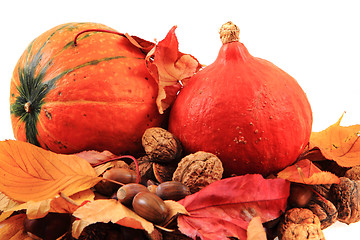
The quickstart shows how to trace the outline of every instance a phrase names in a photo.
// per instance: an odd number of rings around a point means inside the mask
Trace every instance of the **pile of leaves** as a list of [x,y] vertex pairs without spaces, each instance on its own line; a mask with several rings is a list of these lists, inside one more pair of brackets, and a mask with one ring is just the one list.
[[359,155],[360,151],[360,124],[347,127],[340,126],[341,118],[338,122],[321,132],[313,133],[308,147],[296,163],[268,179],[256,174],[252,174],[227,178],[213,183],[201,190],[177,202],[173,201],[166,201],[171,213],[170,218],[176,220],[176,226],[172,228],[157,226],[140,217],[130,209],[113,199],[96,199],[92,187],[102,179],[92,165],[114,157],[108,153],[89,152],[71,155],[63,155],[54,153],[24,142],[9,140],[0,142],[0,212],[0,239],[28,239],[23,229],[23,221],[26,214],[28,218],[40,218],[45,216],[48,212],[69,213],[75,217],[72,227],[72,236],[77,239],[85,227],[94,223],[113,223],[137,229],[142,229],[149,234],[156,230],[165,231],[173,231],[178,230],[183,234],[193,239],[226,239],[230,237],[242,239],[267,239],[263,224],[279,217],[286,211],[291,181],[310,185],[323,184],[335,184],[339,182],[339,178],[333,173],[321,170],[316,166],[319,161],[333,161],[340,166],[345,167],[360,165]]

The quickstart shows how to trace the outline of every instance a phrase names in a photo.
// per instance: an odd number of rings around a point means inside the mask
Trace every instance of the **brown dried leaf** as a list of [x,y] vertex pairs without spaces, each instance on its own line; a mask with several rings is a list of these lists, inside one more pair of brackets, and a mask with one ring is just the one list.
[[277,174],[278,178],[286,179],[287,180],[293,182],[308,184],[314,185],[319,184],[328,184],[339,183],[340,179],[334,174],[329,172],[322,171],[317,167],[308,159],[304,159],[288,167]]
[[68,196],[90,188],[102,179],[97,177],[95,171],[87,161],[75,155],[69,155],[57,154],[53,152],[45,150],[29,143],[18,141],[8,140],[0,142],[0,173],[1,177],[0,188],[0,192],[2,192],[10,198],[17,201],[22,202],[32,201],[36,202],[44,200],[52,199],[62,192]]
[[327,159],[336,161],[340,166],[345,167],[350,167],[360,165],[360,143],[359,139],[360,135],[360,125],[354,125],[345,127],[339,125],[344,115],[343,114],[337,122],[326,129],[320,132],[312,132],[310,139],[310,149],[319,148],[324,157]]

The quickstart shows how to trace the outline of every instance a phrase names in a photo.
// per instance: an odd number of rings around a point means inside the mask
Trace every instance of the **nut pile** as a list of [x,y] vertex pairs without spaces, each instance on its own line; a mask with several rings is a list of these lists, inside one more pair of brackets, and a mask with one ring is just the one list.
[[337,221],[347,224],[354,223],[360,221],[360,167],[344,168],[336,165],[336,162],[329,162],[328,160],[320,162],[319,166],[322,170],[329,171],[337,175],[340,179],[340,184],[307,185],[295,183],[291,183],[290,194],[288,201],[288,209],[283,217],[279,219],[279,224],[275,227],[275,231],[269,239],[273,239],[278,236],[279,240],[298,239],[324,239],[322,230],[330,226]]
[[[98,198],[110,198],[115,199],[132,210],[140,216],[153,223],[160,226],[167,222],[168,210],[164,201],[169,200],[177,201],[184,198],[189,195],[198,191],[209,184],[222,178],[223,169],[221,161],[215,155],[205,152],[198,152],[184,157],[181,144],[174,135],[162,128],[154,127],[146,130],[142,138],[142,144],[146,154],[137,159],[140,177],[140,183],[137,182],[136,162],[128,164],[124,162],[103,171],[102,175],[104,179],[94,186],[95,192]],[[183,235],[177,231],[170,233],[163,231],[156,231],[157,237],[152,236],[148,236],[143,232],[144,237],[138,239],[190,239]],[[109,226],[101,224],[94,224],[87,227],[82,234],[85,239],[89,238],[89,234],[94,235],[93,239],[97,239],[93,231],[108,231]],[[121,183],[124,185],[117,184],[117,182]]]

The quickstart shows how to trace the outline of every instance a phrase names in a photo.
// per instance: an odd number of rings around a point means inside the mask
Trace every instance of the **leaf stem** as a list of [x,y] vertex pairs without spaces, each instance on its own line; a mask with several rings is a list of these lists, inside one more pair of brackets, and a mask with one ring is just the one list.
[[59,193],[60,197],[61,197],[67,201],[68,202],[76,206],[80,206],[81,205],[77,203],[72,199],[66,195],[62,192]]

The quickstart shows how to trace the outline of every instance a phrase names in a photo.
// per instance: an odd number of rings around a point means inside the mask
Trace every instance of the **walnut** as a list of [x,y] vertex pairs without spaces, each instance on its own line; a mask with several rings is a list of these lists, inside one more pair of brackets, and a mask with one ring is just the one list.
[[295,240],[293,239],[302,240],[310,239],[313,240],[324,240],[325,238],[320,226],[320,220],[311,210],[303,208],[292,208],[286,212],[284,217],[279,224],[278,228],[279,234],[279,240]]
[[147,128],[142,137],[142,144],[146,153],[153,161],[162,162],[170,162],[176,160],[180,158],[182,153],[182,147],[180,142],[173,134],[162,128],[158,127]]
[[357,166],[353,167],[346,171],[344,177],[346,177],[352,180],[360,180],[360,166]]
[[223,170],[222,162],[220,160],[216,155],[207,152],[199,151],[195,153],[186,156],[179,162],[178,166],[173,175],[173,180],[181,182],[189,187],[190,191],[194,193],[200,190],[211,183],[221,179],[222,178]]
[[[137,159],[137,160],[139,167],[139,173],[141,178],[144,179],[149,179],[154,180],[155,178],[153,173],[152,164],[149,157],[146,155]],[[134,162],[133,161],[130,165],[130,169],[136,171],[136,166]]]
[[307,207],[308,208],[316,215],[317,215],[320,221],[321,225],[321,229],[324,229],[330,226],[334,223],[336,222],[338,213],[336,208],[332,202],[322,197],[315,195],[314,195]]
[[360,181],[352,180],[345,177],[341,177],[340,180],[341,180],[339,184],[333,184],[330,190],[331,195],[331,199],[338,211],[338,216],[337,220],[344,223],[348,224],[360,221]]
[[313,190],[319,194],[326,199],[329,199],[330,195],[329,196],[330,192],[330,189],[332,185],[333,184],[323,184],[319,185],[313,185]]
[[[170,181],[177,166],[177,164],[175,163],[164,164],[156,162],[153,162],[151,158],[147,155],[144,156],[137,159],[137,160],[139,167],[139,172],[141,179],[145,181],[150,180],[156,181],[160,183],[164,182],[165,181]],[[130,163],[130,168],[135,171],[136,171],[136,167],[135,163]]]

